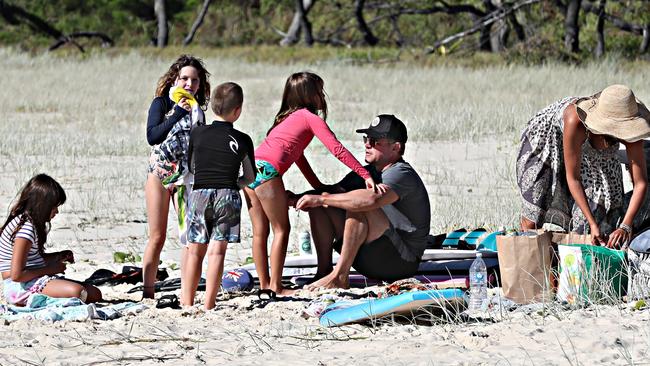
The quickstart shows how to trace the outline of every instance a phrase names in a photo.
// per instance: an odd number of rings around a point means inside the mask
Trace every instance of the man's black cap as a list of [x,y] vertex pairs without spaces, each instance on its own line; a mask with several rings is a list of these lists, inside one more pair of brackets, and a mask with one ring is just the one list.
[[408,138],[406,127],[403,122],[393,115],[383,114],[375,118],[368,128],[364,129],[357,129],[356,133],[363,133],[372,138],[387,138],[404,143],[406,143]]

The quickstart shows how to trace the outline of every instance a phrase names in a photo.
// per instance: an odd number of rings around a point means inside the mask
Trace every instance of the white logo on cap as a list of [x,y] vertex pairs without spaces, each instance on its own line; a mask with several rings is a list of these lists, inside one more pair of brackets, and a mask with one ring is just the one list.
[[372,127],[376,127],[380,123],[380,119],[381,118],[377,117],[372,121],[371,126]]

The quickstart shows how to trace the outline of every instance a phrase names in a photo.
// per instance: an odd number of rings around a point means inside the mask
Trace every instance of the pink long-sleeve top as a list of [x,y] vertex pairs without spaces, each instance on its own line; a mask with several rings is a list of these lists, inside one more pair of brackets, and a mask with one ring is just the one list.
[[336,137],[324,120],[306,109],[301,109],[292,113],[283,121],[274,128],[255,151],[255,159],[269,162],[282,176],[288,169],[295,162],[309,183],[316,188],[319,182],[304,156],[304,151],[315,135],[336,158],[365,180],[371,175],[342,144]]

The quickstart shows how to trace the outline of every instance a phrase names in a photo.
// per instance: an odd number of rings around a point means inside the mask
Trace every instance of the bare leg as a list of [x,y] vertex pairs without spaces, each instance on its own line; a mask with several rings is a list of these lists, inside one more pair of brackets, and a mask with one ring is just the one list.
[[336,266],[330,274],[306,287],[309,289],[315,289],[320,287],[331,288],[349,288],[349,273],[355,258],[361,246],[367,243],[377,239],[386,231],[390,224],[386,216],[381,209],[370,210],[372,211],[360,212],[347,212],[346,216],[341,253]]
[[160,181],[156,176],[149,174],[145,186],[145,196],[146,202],[149,233],[149,239],[145,249],[143,261],[143,281],[144,287],[143,294],[143,298],[154,298],[154,290],[153,286],[155,281],[161,252],[166,238],[167,220],[169,208],[170,193],[162,185]]
[[252,225],[253,231],[252,254],[259,280],[261,289],[268,289],[270,286],[270,280],[268,266],[268,257],[267,244],[269,233],[269,221],[262,207],[262,205],[255,191],[247,187],[245,187],[244,192]]
[[535,223],[532,221],[527,219],[522,216],[520,224],[521,224],[521,229],[522,231],[531,230],[535,230],[536,228],[536,223]]
[[332,271],[332,246],[334,239],[343,237],[343,232],[345,221],[345,211],[337,208],[329,208],[317,207],[309,209],[310,226],[318,260],[317,272],[313,279],[320,279]]
[[[189,250],[189,243],[184,243],[181,249],[181,263],[180,267],[181,273],[181,278],[187,278],[184,272],[187,267],[186,263]],[[179,194],[177,190],[172,196],[172,201],[176,215],[176,220],[178,220],[178,215],[179,209],[178,198]],[[184,287],[184,283],[185,282],[181,281],[181,295],[185,291]],[[187,242],[187,233],[185,233],[185,238]],[[179,239],[181,234],[179,231]],[[187,227],[186,230],[187,232]]]
[[92,303],[101,301],[102,297],[101,291],[97,287],[89,285],[85,285],[75,282],[62,279],[55,279],[49,281],[43,289],[42,293],[48,296],[56,298],[79,298],[86,303]]
[[186,263],[187,267],[185,271],[181,271],[186,277],[181,279],[182,287],[181,300],[181,304],[185,306],[190,306],[194,304],[194,300],[202,269],[202,263],[208,247],[206,244],[190,243],[187,254]]
[[273,232],[273,238],[271,252],[271,268],[270,289],[274,291],[279,295],[291,295],[294,291],[284,289],[282,285],[282,276],[285,258],[289,240],[290,226],[288,215],[288,203],[282,178],[278,177],[270,180],[257,187],[255,191],[262,205],[264,212],[268,218]]
[[180,266],[181,274],[181,294],[182,294],[186,291],[186,287],[185,289],[187,283],[182,279],[187,278],[188,278],[186,272],[188,267],[187,264],[187,259],[189,255],[189,245],[185,245],[181,250],[181,268]]
[[224,267],[224,260],[228,242],[226,241],[211,241],[208,250],[208,265],[206,281],[205,306],[205,310],[209,310],[215,307],[216,298],[221,284]]

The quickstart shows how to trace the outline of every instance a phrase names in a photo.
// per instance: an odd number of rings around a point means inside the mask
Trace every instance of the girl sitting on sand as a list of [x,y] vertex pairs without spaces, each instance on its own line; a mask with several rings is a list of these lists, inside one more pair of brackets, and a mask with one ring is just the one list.
[[[191,126],[205,124],[203,112],[207,107],[210,95],[209,74],[200,59],[187,55],[182,55],[170,67],[158,82],[154,98],[149,109],[147,124],[147,141],[152,147],[149,163],[147,180],[145,186],[145,196],[149,229],[149,238],[143,257],[143,298],[154,298],[154,287],[160,256],[166,237],[170,197],[174,194],[174,203],[178,217],[180,242],[185,245],[185,207],[189,193],[188,188],[192,182],[187,167],[187,156]],[[185,260],[186,247],[182,251],[182,265]],[[181,265],[181,271],[186,267]]]
[[[376,185],[368,172],[338,140],[325,121],[327,116],[327,107],[323,86],[323,80],[317,75],[308,71],[292,74],[286,81],[281,106],[273,124],[265,139],[255,152],[257,174],[256,180],[245,189],[246,198],[253,228],[253,256],[260,283],[260,289],[270,289],[280,295],[285,295],[291,293],[284,289],[281,282],[284,263],[288,244],[290,229],[288,214],[288,203],[282,176],[294,162],[312,187],[319,190],[324,186],[317,177],[304,156],[303,152],[315,135],[334,156],[364,179],[368,188],[377,189]],[[271,276],[269,280],[267,242],[269,231],[269,222],[273,232],[273,237],[271,253]],[[322,118],[317,115],[320,111]]]
[[61,186],[52,178],[44,174],[39,174],[30,179],[20,192],[18,200],[11,208],[9,215],[1,229],[0,238],[0,271],[4,281],[3,288],[4,298],[11,305],[25,305],[31,294],[39,293],[58,298],[75,297],[87,303],[100,301],[102,297],[100,290],[94,286],[82,284],[57,276],[66,270],[66,263],[74,263],[73,253],[69,250],[45,254],[44,249],[51,220],[58,212],[58,207],[66,201],[66,195]]
[[[588,231],[593,235],[593,244],[605,244],[611,247],[618,247],[629,241],[636,222],[647,214],[638,215],[647,208],[642,208],[647,185],[647,175],[642,139],[650,135],[650,114],[644,104],[637,99],[628,87],[621,85],[612,85],[593,96],[584,98],[568,97],[554,103],[537,113],[528,123],[521,136],[521,145],[517,162],[517,179],[523,203],[521,225],[523,229],[540,228],[545,222],[553,223],[581,233]],[[623,198],[622,168],[616,154],[620,143],[625,144],[633,183],[633,194],[626,209]]]

